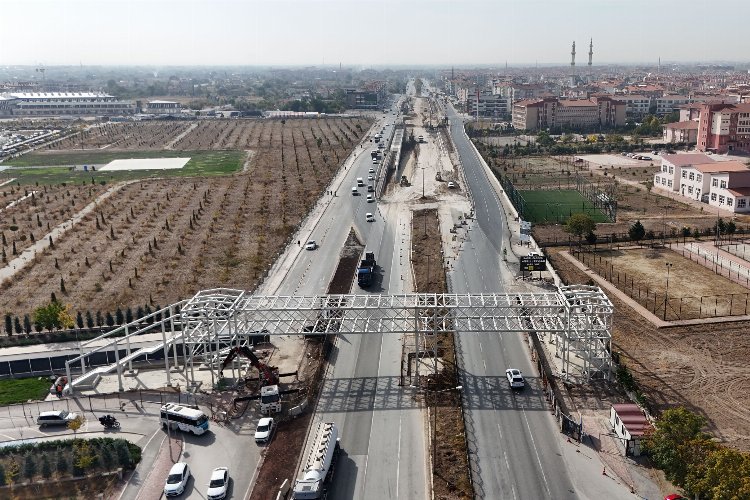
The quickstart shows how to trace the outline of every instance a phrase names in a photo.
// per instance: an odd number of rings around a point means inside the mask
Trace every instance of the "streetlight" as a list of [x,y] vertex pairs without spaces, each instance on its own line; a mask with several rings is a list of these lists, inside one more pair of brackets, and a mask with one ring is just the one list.
[[422,191],[422,198],[426,197],[425,196],[425,167],[420,167],[422,171],[422,178],[423,182]]
[[433,434],[432,438],[433,444],[433,472],[437,471],[436,470],[437,454],[436,428],[437,418],[437,394],[450,391],[462,389],[462,385],[458,385],[458,386],[441,390],[433,391],[435,390],[425,389],[427,392],[431,392],[434,394],[435,402],[433,414]]
[[666,320],[666,316],[668,300],[668,296],[669,276],[670,270],[673,265],[673,264],[669,262],[665,263],[667,271],[665,294],[663,320]]

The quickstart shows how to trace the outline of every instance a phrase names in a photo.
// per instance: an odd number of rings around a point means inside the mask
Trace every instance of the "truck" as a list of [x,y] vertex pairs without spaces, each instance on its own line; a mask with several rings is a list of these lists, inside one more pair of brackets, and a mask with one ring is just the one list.
[[375,252],[367,252],[365,255],[365,259],[361,260],[357,273],[358,281],[358,285],[363,288],[370,286],[373,280],[376,267]]
[[320,422],[318,426],[307,457],[302,473],[302,478],[295,481],[292,498],[296,500],[321,499],[327,495],[327,487],[332,477],[339,447],[338,427],[332,422]]

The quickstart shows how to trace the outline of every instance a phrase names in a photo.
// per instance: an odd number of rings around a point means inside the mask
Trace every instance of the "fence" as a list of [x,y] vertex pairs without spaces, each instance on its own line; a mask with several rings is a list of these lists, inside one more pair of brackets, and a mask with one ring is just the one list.
[[669,321],[718,317],[747,315],[750,298],[750,293],[695,296],[680,297],[674,296],[670,297],[667,291],[656,290],[640,282],[641,277],[637,278],[623,271],[616,270],[612,261],[590,251],[585,251],[578,249],[572,253],[577,259],[639,303],[658,317]]
[[[535,235],[535,239],[540,247],[545,247],[577,244],[596,247],[610,245],[617,243],[625,242],[630,243],[632,241],[628,233],[609,233],[605,234],[596,232],[597,241],[592,243],[582,240],[580,243],[569,235],[562,236],[554,235],[550,236],[545,239],[541,236]],[[644,239],[639,241],[638,244],[648,246],[665,244],[670,242],[674,243],[685,242],[689,238],[694,239],[692,235],[685,237],[670,233],[647,231]],[[725,246],[737,250],[742,243],[735,243],[730,234],[726,240],[722,239],[718,246],[722,248]],[[715,234],[715,228],[711,227],[701,231],[701,236],[711,236]],[[737,227],[734,234],[750,234],[750,226],[742,228]],[[737,241],[747,241],[747,258],[750,259],[750,240],[744,240],[740,237]],[[731,250],[726,251],[740,257],[740,255],[734,254]]]

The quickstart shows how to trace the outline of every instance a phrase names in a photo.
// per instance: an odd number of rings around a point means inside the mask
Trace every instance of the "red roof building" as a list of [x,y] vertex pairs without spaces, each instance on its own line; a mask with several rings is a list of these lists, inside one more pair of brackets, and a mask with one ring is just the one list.
[[641,452],[641,439],[644,435],[647,429],[651,427],[650,423],[637,404],[627,403],[612,405],[610,415],[610,423],[615,435],[624,445],[626,456],[640,456]]

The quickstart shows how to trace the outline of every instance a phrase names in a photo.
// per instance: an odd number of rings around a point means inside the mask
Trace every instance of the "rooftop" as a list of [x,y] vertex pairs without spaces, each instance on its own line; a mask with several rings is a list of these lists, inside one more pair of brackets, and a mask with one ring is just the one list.
[[665,128],[680,130],[698,130],[699,126],[698,122],[694,120],[687,120],[689,121],[676,122],[667,124]]
[[750,196],[750,187],[740,187],[736,188],[728,189],[727,191],[735,196]]
[[698,153],[691,153],[687,154],[666,154],[662,155],[662,159],[675,166],[680,167],[698,164],[705,164],[713,162],[714,160],[704,154]]
[[612,406],[620,419],[631,436],[642,436],[646,430],[650,427],[648,420],[643,413],[637,404],[627,403],[620,404],[613,404]]
[[72,98],[77,98],[114,97],[106,93],[84,92],[21,92],[19,93],[9,93],[8,96],[21,99],[34,98],[49,99]]
[[750,172],[750,168],[739,161],[723,161],[721,162],[716,162],[701,164],[695,164],[691,166],[703,173],[712,173],[735,172]]

